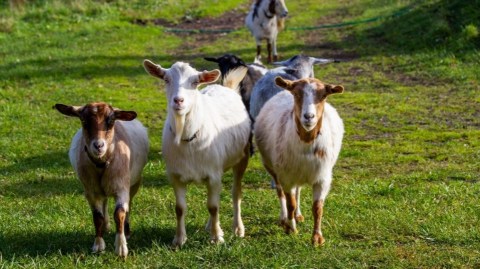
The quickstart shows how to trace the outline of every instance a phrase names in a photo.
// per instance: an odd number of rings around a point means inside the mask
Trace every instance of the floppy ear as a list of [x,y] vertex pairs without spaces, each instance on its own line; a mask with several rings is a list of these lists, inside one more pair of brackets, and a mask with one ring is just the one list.
[[344,87],[340,85],[334,85],[328,84],[324,87],[326,88],[327,95],[341,93],[343,93],[344,89]]
[[115,120],[129,121],[133,120],[137,117],[137,113],[134,111],[129,111],[115,110],[114,112]]
[[217,81],[221,74],[221,72],[217,69],[215,69],[211,71],[204,71],[199,74],[199,84],[203,84],[210,83]]
[[289,90],[291,88],[292,82],[291,80],[286,80],[279,76],[278,75],[275,79],[275,81],[276,85],[284,89]]
[[145,59],[143,63],[144,69],[145,67],[146,72],[153,76],[158,78],[163,79],[165,74],[165,70],[159,65],[158,65],[147,59]]
[[217,58],[209,57],[204,57],[205,60],[213,62],[219,63],[219,60]]
[[69,106],[62,104],[55,104],[54,107],[56,109],[61,113],[68,116],[74,117],[78,117],[80,116],[80,112],[83,107],[79,106]]

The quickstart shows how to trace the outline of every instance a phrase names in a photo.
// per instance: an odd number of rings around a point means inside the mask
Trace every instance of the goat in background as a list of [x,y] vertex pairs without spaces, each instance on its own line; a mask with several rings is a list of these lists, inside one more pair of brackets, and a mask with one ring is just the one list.
[[261,43],[265,38],[267,42],[267,51],[268,55],[267,62],[270,63],[278,60],[277,45],[277,37],[278,33],[284,26],[285,17],[289,14],[284,0],[256,0],[246,17],[245,22],[246,26],[255,38],[257,49],[255,60],[261,61]]

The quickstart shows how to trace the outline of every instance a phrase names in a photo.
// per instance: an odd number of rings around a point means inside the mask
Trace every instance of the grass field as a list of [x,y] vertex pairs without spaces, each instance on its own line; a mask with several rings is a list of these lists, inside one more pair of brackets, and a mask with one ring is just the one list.
[[[276,225],[279,212],[278,201],[257,153],[251,160],[244,181],[243,216],[247,235],[242,239],[232,236],[231,173],[226,173],[222,195],[221,221],[225,234],[226,244],[210,245],[204,227],[208,217],[205,187],[192,185],[188,190],[187,243],[180,251],[169,249],[175,230],[175,199],[166,177],[160,150],[162,125],[167,113],[163,85],[145,73],[141,63],[146,57],[166,67],[177,61],[188,61],[198,69],[212,69],[216,66],[203,60],[202,56],[220,56],[227,52],[234,53],[250,63],[255,55],[255,42],[241,22],[237,30],[227,34],[171,33],[165,27],[151,22],[160,17],[166,22],[188,28],[187,21],[219,18],[226,12],[246,13],[251,1],[239,0],[126,1],[44,0],[30,2],[12,10],[5,0],[0,3],[0,268],[333,268],[480,268],[480,258],[480,35],[480,1],[387,1],[383,0],[321,1],[305,0],[287,1],[290,16],[287,21],[287,29],[279,35],[279,52],[282,60],[300,53],[318,57],[336,57],[343,62],[315,68],[315,76],[326,82],[344,85],[346,93],[329,98],[344,120],[346,131],[342,151],[334,171],[334,183],[325,205],[323,228],[326,244],[318,249],[310,245],[312,222],[310,188],[305,188],[301,205],[306,219],[295,236],[287,235]],[[81,105],[93,101],[105,101],[123,109],[137,111],[142,122],[148,127],[151,145],[148,163],[144,171],[144,184],[134,200],[131,222],[133,234],[129,242],[129,257],[125,262],[114,255],[114,230],[105,236],[107,248],[103,254],[91,254],[94,232],[90,210],[68,160],[67,153],[71,137],[80,126],[78,120],[65,117],[51,108],[56,103]],[[353,23],[339,27],[304,30],[312,26],[347,23]],[[380,19],[367,23],[361,22],[372,18]]]

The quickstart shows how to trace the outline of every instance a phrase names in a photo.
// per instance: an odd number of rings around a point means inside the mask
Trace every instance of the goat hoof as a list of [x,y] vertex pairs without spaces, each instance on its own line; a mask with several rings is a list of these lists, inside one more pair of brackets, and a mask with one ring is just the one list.
[[221,244],[225,242],[223,237],[221,236],[215,236],[217,237],[213,237],[210,239],[210,243],[215,244]]
[[92,248],[92,252],[95,253],[101,252],[104,251],[106,246],[105,245],[104,239],[101,237],[96,237],[94,243],[94,244]]
[[295,218],[297,222],[304,222],[304,216],[302,215],[297,215]]
[[244,226],[242,225],[238,225],[240,226],[234,227],[234,234],[239,237],[244,237],[245,230],[244,232]]
[[298,234],[298,230],[295,228],[290,227],[288,226],[289,227],[284,227],[285,233],[288,234]]
[[285,233],[290,234],[297,234],[298,232],[296,228],[295,221],[294,219],[290,220],[285,220],[283,224],[284,229]]
[[181,248],[185,243],[187,240],[187,238],[182,236],[180,237],[175,236],[172,242],[172,248],[175,249]]
[[325,242],[325,240],[323,236],[319,234],[314,234],[312,237],[312,243],[314,247],[318,247],[323,245]]
[[115,252],[118,256],[123,257],[127,257],[128,253],[128,249],[125,235],[123,234],[118,234],[116,235],[115,244]]

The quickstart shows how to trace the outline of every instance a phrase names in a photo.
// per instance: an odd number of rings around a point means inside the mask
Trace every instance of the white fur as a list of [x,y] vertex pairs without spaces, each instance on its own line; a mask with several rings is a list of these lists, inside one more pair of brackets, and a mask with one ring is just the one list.
[[[303,126],[296,126],[293,113],[294,101],[292,94],[285,90],[272,97],[265,105],[256,119],[254,130],[256,143],[262,156],[262,160],[265,166],[274,171],[284,191],[297,195],[297,205],[299,205],[299,187],[303,185],[314,185],[313,193],[314,199],[324,201],[329,191],[332,179],[332,170],[340,152],[344,131],[343,122],[334,108],[325,102],[322,124],[320,133],[312,143],[306,143],[302,141],[297,133],[297,129]],[[287,223],[295,232],[296,228],[295,219],[288,221],[286,204],[284,199],[280,199],[281,209],[280,219],[282,223]],[[316,156],[315,151],[320,149],[326,153],[324,159]],[[281,121],[286,118],[286,122]]]
[[[269,56],[272,54],[275,59],[277,58],[277,53],[276,42],[278,33],[281,27],[283,27],[283,19],[288,15],[288,10],[283,0],[275,0],[275,13],[271,13],[269,10],[269,4],[271,0],[260,0],[259,4],[257,0],[252,6],[245,19],[245,24],[255,38],[257,47],[261,45],[262,40],[267,40],[267,44],[271,44],[272,48],[272,52],[268,51]],[[256,54],[255,61],[260,61],[260,55]],[[269,57],[269,63],[272,59]]]
[[[207,204],[208,208],[217,208],[216,214],[210,214],[210,218],[207,224],[212,242],[220,243],[224,241],[223,232],[220,227],[218,211],[221,187],[221,181],[223,172],[233,167],[234,173],[234,186],[232,190],[234,207],[234,230],[237,236],[244,236],[244,229],[240,210],[241,180],[248,161],[246,150],[251,130],[249,116],[242,102],[240,95],[233,90],[219,85],[211,85],[198,92],[196,81],[202,73],[197,71],[185,63],[178,62],[168,69],[164,69],[146,59],[144,66],[148,73],[167,81],[166,90],[169,101],[167,118],[163,129],[162,146],[163,157],[166,164],[167,175],[173,186],[176,197],[176,205],[180,212],[177,216],[177,231],[173,241],[175,248],[183,245],[187,239],[185,227],[186,199],[186,184],[193,182],[206,184],[208,192]],[[175,109],[178,105],[170,101],[181,92],[185,104],[185,111],[180,113]],[[176,118],[178,114],[185,115],[182,133],[175,133],[173,126],[178,123]],[[235,83],[231,83],[227,75],[224,84],[236,87],[243,77],[237,79]]]
[[[326,103],[325,105],[322,123],[321,133],[311,145],[301,141],[296,131],[297,127],[291,112],[294,104],[292,94],[286,91],[282,91],[267,102],[257,118],[255,125],[255,135],[260,134],[270,139],[263,139],[258,146],[261,148],[262,158],[267,165],[274,168],[284,188],[289,189],[293,187],[305,185],[310,185],[331,180],[331,171],[336,161],[341,148],[341,144],[344,131],[343,123],[337,112],[330,104]],[[323,159],[318,158],[312,153],[315,148],[325,149],[327,158]],[[289,119],[285,126],[281,126],[280,117],[286,113],[289,113]]]

